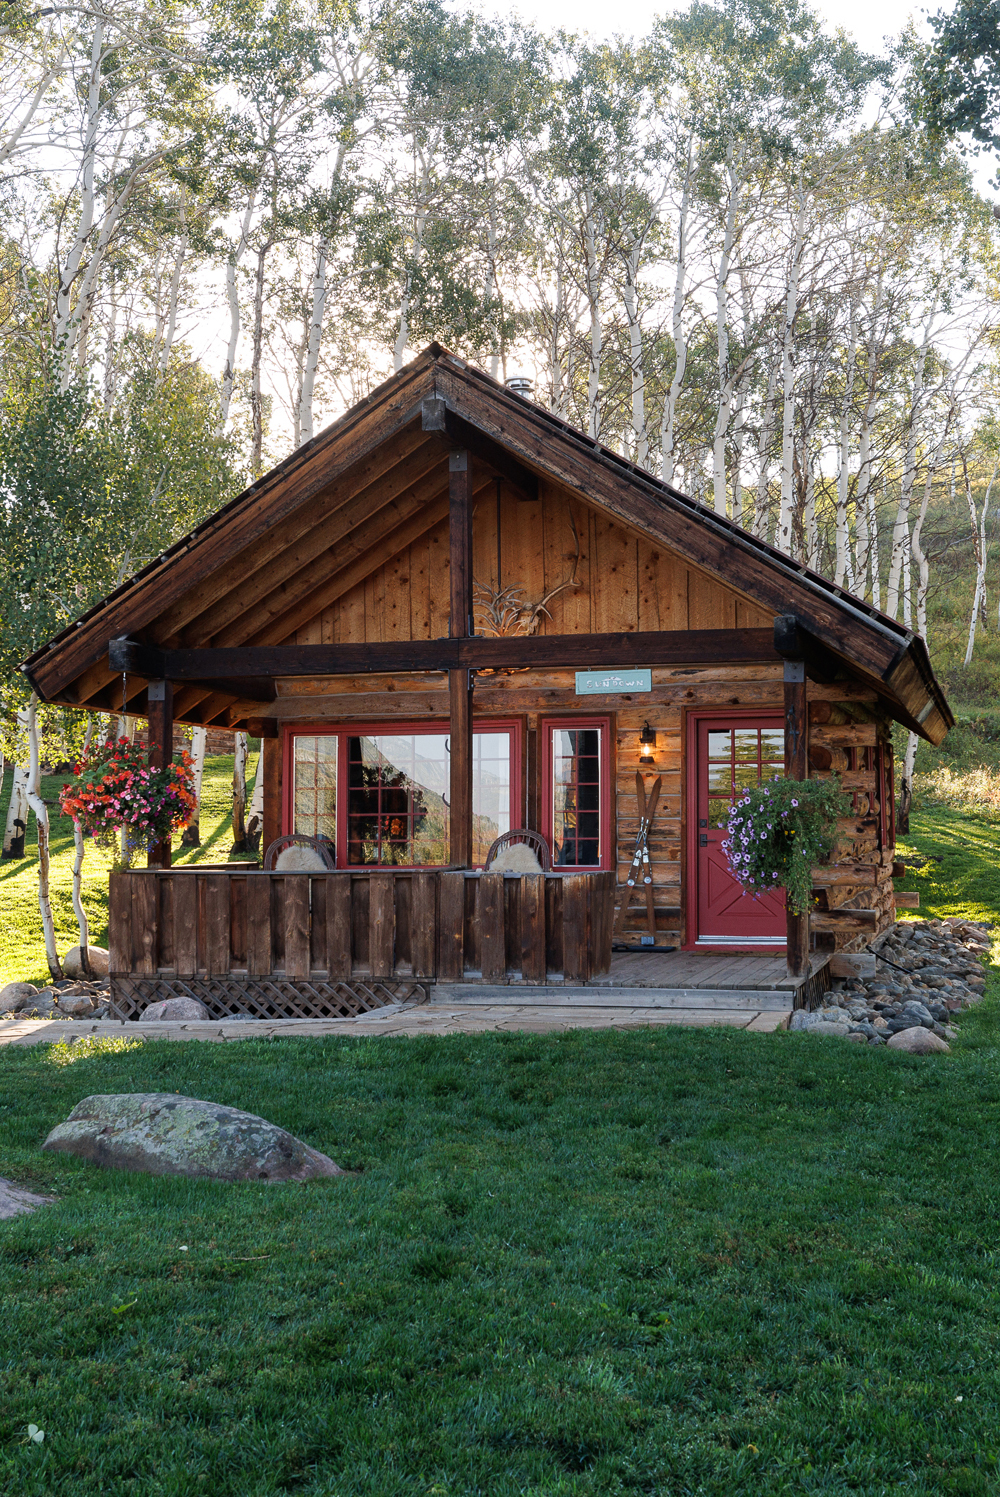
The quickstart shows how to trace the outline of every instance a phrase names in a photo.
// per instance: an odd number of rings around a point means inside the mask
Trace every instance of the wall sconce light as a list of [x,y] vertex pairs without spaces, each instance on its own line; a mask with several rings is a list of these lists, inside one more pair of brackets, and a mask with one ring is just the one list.
[[656,734],[647,721],[645,721],[639,739],[640,747],[642,751],[639,761],[640,765],[652,765],[654,760],[652,752],[656,745]]

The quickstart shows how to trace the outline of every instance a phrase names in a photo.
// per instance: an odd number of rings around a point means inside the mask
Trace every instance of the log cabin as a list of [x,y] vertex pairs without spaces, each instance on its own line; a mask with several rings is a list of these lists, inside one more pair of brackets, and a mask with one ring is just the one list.
[[[723,954],[784,954],[790,973],[805,982],[824,951],[868,940],[894,918],[893,722],[938,744],[954,721],[920,636],[435,344],[372,394],[118,588],[23,665],[41,699],[89,711],[126,711],[148,717],[151,763],[171,753],[174,723],[211,725],[261,738],[264,769],[264,849],[295,834],[323,851],[322,870],[172,864],[169,843],[150,850],[149,869],[111,876],[113,1000],[126,1018],[154,999],[182,991],[200,997],[215,1012],[319,1016],[360,1011],[432,982],[587,983],[608,970],[613,947]],[[753,900],[732,878],[720,845],[729,802],[741,787],[775,775],[834,775],[854,799],[828,866],[814,870],[815,908],[808,920],[787,914],[780,893]],[[500,871],[485,865],[495,842],[530,848],[529,863]]]

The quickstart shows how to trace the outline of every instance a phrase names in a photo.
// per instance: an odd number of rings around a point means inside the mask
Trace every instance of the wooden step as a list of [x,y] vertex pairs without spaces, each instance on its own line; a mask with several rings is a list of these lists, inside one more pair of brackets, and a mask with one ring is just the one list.
[[792,1008],[792,991],[777,989],[708,989],[692,988],[660,989],[631,987],[599,988],[588,987],[439,983],[430,986],[428,1005],[515,1006],[605,1009],[720,1009],[762,1011],[786,1011]]

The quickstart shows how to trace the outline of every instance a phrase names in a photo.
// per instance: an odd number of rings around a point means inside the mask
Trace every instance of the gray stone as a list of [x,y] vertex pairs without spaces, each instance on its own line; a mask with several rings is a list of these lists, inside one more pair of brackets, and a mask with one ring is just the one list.
[[805,1028],[805,1032],[811,1035],[831,1036],[845,1038],[850,1038],[850,1032],[846,1023],[839,1023],[820,1018]]
[[89,974],[84,971],[81,956],[80,946],[76,945],[68,951],[62,962],[64,972],[69,978],[104,977],[109,974],[109,952],[103,948],[88,945],[88,953],[91,970]]
[[914,1055],[924,1055],[938,1053],[950,1053],[950,1048],[947,1041],[921,1026],[908,1029],[892,1036],[888,1042],[888,1047]]
[[96,1007],[91,995],[84,993],[61,993],[58,1000],[58,1007],[61,1012],[72,1017],[86,1017],[91,1015]]
[[35,1002],[38,992],[33,984],[26,982],[15,982],[6,985],[0,992],[0,1013],[16,1012]]
[[846,1038],[848,1041],[857,1044],[866,1044],[869,1042],[867,1036],[859,1030],[847,1032]]
[[933,1016],[927,1007],[919,1001],[909,1000],[903,1005],[903,1016],[912,1016],[928,1027],[933,1023]]
[[141,1016],[141,1021],[163,1021],[206,1020],[210,1018],[209,1010],[199,1000],[185,996],[179,996],[153,1003],[144,1010]]
[[261,1117],[216,1103],[168,1093],[150,1094],[96,1095],[85,1098],[75,1107],[66,1122],[51,1130],[42,1148],[69,1153],[101,1166],[151,1174],[227,1180],[300,1181],[344,1174],[334,1161]]
[[30,1213],[42,1206],[51,1203],[54,1198],[35,1194],[25,1190],[6,1179],[0,1177],[0,1220],[10,1219],[18,1215]]

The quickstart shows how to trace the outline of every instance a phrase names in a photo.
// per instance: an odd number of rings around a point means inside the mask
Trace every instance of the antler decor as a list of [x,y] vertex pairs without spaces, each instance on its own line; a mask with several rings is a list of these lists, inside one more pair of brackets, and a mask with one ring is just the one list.
[[500,588],[474,581],[474,598],[473,603],[476,632],[488,637],[519,636],[532,636],[538,629],[542,616],[551,617],[548,605],[557,595],[570,588],[578,589],[581,585],[577,578],[581,547],[575,519],[570,515],[575,545],[572,571],[569,579],[553,588],[539,602],[531,603],[525,600],[523,587],[511,585]]

